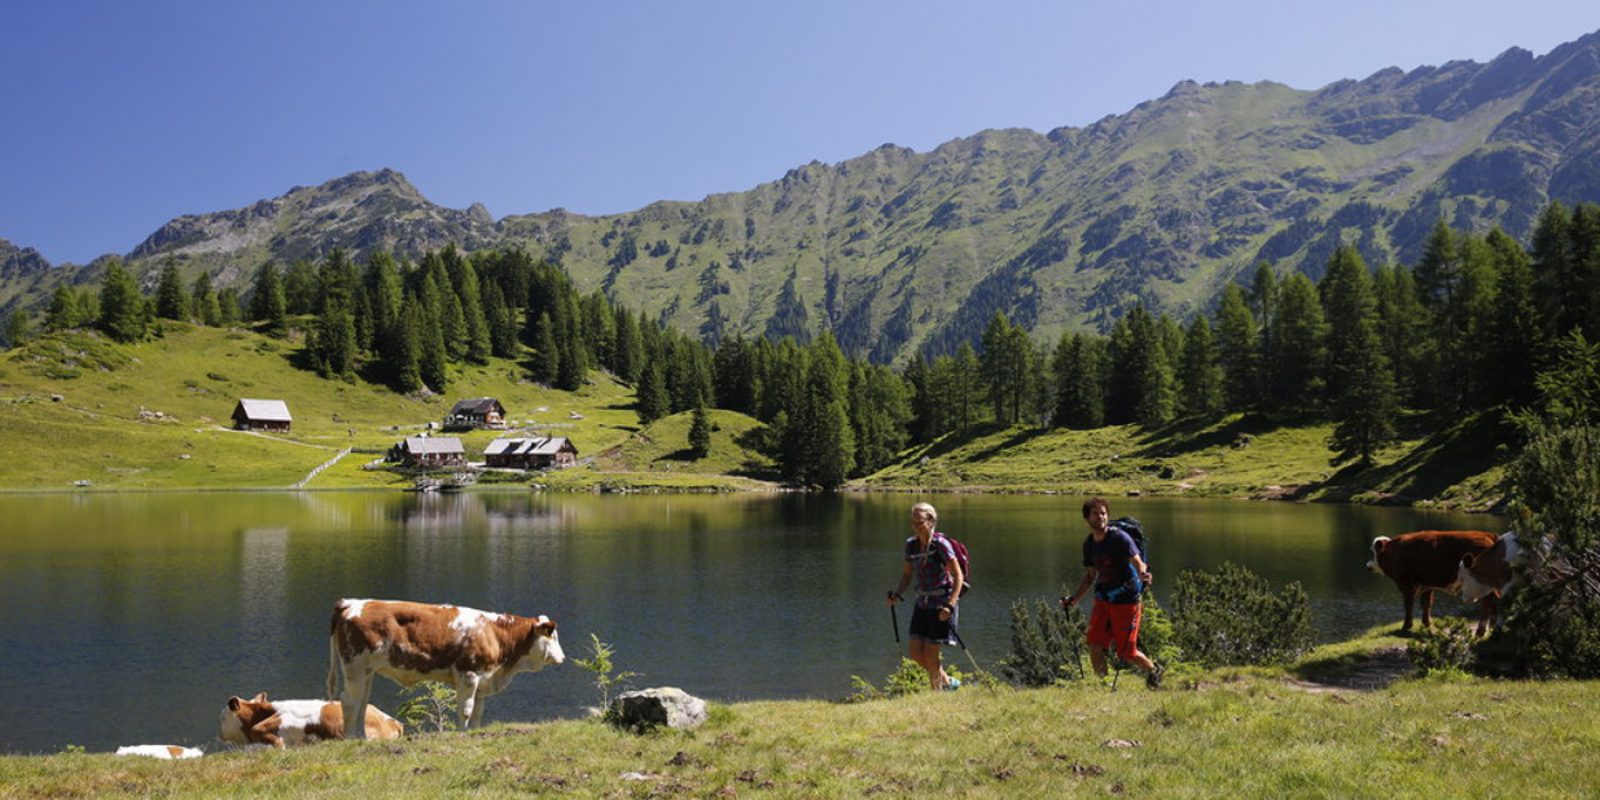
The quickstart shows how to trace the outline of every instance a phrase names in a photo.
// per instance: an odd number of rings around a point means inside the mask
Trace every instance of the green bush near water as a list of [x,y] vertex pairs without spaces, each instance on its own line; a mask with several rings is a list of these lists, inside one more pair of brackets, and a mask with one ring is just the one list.
[[1210,667],[1230,665],[1255,665],[1287,661],[1309,650],[1313,642],[1308,596],[1298,582],[1291,582],[1275,595],[1268,581],[1248,569],[1230,562],[1213,571],[1183,571],[1175,581],[1172,596],[1173,636],[1188,660]]

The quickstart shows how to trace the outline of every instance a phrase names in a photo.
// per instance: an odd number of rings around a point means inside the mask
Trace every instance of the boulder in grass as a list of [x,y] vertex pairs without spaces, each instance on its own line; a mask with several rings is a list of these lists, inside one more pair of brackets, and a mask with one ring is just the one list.
[[659,687],[620,694],[612,701],[609,711],[610,720],[616,725],[637,730],[646,730],[663,725],[670,728],[694,728],[706,721],[707,713],[705,701],[674,687]]

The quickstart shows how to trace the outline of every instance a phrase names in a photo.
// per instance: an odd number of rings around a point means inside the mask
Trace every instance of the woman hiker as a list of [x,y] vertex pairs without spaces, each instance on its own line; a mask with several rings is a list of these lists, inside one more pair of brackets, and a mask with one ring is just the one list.
[[891,608],[903,598],[902,594],[914,579],[917,595],[909,629],[909,657],[927,671],[931,687],[935,690],[959,688],[960,681],[947,675],[941,667],[940,645],[956,643],[952,630],[957,623],[958,593],[953,590],[962,585],[963,576],[953,548],[947,538],[936,531],[937,512],[930,503],[917,503],[911,509],[911,528],[914,534],[905,541],[902,573],[895,589],[888,594],[887,603]]

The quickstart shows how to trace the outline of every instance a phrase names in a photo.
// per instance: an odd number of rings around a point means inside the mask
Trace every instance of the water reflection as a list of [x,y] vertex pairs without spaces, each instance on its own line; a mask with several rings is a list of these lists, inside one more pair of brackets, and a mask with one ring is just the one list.
[[[896,580],[910,504],[928,498],[940,509],[940,527],[969,544],[976,588],[963,605],[963,637],[987,664],[1008,648],[1007,609],[1014,598],[1052,597],[1080,575],[1081,498],[961,495],[817,496],[797,494],[714,496],[571,496],[489,492],[454,494],[286,493],[0,496],[0,517],[9,521],[0,543],[0,751],[54,751],[71,742],[97,750],[143,741],[207,744],[221,703],[229,696],[265,690],[280,698],[321,696],[326,672],[328,614],[339,597],[381,597],[454,603],[558,619],[568,653],[581,658],[591,632],[616,646],[621,669],[642,672],[641,685],[677,685],[712,699],[842,696],[852,674],[881,678],[899,659],[880,597]],[[1310,596],[1318,635],[1328,640],[1400,617],[1398,594],[1389,582],[1363,571],[1368,540],[1420,527],[1497,527],[1493,519],[1419,511],[1237,502],[1115,499],[1111,511],[1139,516],[1150,536],[1158,601],[1181,570],[1240,562],[1277,584],[1299,580]],[[582,670],[564,668],[524,677],[490,706],[491,720],[515,720],[576,715],[595,698]],[[110,696],[123,708],[108,720],[95,699]],[[392,709],[393,688],[380,682],[374,701]]]

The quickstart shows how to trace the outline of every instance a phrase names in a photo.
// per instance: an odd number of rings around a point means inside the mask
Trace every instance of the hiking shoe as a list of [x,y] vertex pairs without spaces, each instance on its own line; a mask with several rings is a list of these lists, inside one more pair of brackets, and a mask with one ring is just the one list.
[[1146,682],[1147,688],[1154,690],[1160,688],[1166,669],[1164,665],[1160,664],[1156,664],[1152,670],[1146,676]]
[[944,687],[946,691],[953,691],[957,690],[961,687],[962,683],[960,679],[953,677],[949,677],[947,680],[946,686]]

